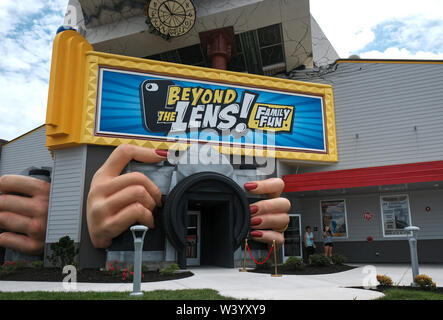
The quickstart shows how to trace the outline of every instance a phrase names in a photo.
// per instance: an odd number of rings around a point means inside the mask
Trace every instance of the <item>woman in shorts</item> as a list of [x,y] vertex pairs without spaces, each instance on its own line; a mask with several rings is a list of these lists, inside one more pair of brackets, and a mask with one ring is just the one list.
[[310,226],[307,226],[305,230],[306,230],[304,237],[304,243],[306,250],[307,256],[309,263],[310,264],[311,264],[311,260],[310,256],[314,254],[315,254],[315,248],[313,232],[311,230]]
[[332,237],[333,239],[332,233],[329,226],[324,226],[323,231],[323,237],[324,249],[324,253],[325,257],[332,257],[333,241]]

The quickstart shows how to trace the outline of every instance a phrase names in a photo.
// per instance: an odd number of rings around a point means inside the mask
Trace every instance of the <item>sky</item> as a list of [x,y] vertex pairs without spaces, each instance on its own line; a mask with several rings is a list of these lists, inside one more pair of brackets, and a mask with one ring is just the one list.
[[[385,59],[422,59],[443,60],[443,0],[373,0],[369,1],[357,0],[310,0],[311,12],[341,58],[347,58],[355,53],[362,58]],[[45,120],[52,47],[52,41],[58,28],[63,22],[68,0],[0,0],[0,74],[0,139],[11,140],[43,124]]]

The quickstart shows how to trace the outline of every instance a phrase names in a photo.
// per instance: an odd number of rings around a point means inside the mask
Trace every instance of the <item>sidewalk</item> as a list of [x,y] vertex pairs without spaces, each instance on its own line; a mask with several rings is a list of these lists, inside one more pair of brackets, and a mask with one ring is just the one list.
[[[284,275],[279,278],[264,274],[247,272],[243,274],[236,269],[226,269],[211,267],[190,268],[194,276],[183,279],[159,282],[142,283],[142,291],[165,290],[200,289],[207,288],[217,290],[222,295],[240,299],[275,300],[365,300],[375,299],[383,295],[378,292],[367,290],[346,288],[377,284],[375,278],[376,274],[385,274],[391,277],[395,284],[408,285],[412,282],[412,274],[409,265],[374,265],[376,269],[363,265],[352,264],[358,268],[340,273],[321,275]],[[16,282],[0,281],[0,291],[7,292],[34,291],[65,291],[61,283],[29,282]],[[132,291],[132,284],[100,284],[78,283],[76,291]],[[419,272],[431,276],[438,286],[443,286],[443,265],[422,265]]]

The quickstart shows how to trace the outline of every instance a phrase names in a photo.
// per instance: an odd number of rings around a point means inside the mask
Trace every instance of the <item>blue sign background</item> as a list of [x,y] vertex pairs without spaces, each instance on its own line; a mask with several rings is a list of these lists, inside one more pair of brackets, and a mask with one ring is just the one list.
[[294,94],[233,86],[226,86],[214,83],[202,82],[166,77],[155,76],[147,74],[123,71],[101,68],[99,95],[97,108],[99,117],[97,133],[127,136],[133,135],[144,138],[167,138],[166,133],[154,133],[147,130],[143,125],[143,117],[141,109],[140,86],[145,80],[161,80],[168,79],[173,81],[176,85],[184,87],[198,87],[214,89],[235,89],[237,93],[237,99],[240,100],[245,90],[259,94],[257,103],[287,105],[295,106],[295,112],[293,118],[293,133],[275,133],[275,143],[268,144],[265,133],[263,141],[254,141],[255,135],[251,129],[243,138],[236,138],[232,136],[223,137],[213,134],[190,133],[176,136],[181,139],[193,139],[229,142],[233,144],[256,144],[279,148],[302,149],[302,150],[326,152],[322,98],[320,97]]

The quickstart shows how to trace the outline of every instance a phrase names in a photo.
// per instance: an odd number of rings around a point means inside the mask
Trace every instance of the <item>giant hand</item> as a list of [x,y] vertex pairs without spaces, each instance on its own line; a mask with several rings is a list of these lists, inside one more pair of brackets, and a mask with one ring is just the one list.
[[50,189],[50,183],[35,178],[16,175],[5,175],[0,178],[0,217],[0,228],[7,231],[0,234],[0,247],[8,248],[30,255],[40,255],[44,250],[48,212],[48,208]]
[[279,247],[283,244],[284,240],[282,232],[285,231],[289,223],[289,216],[287,213],[289,210],[291,205],[289,200],[280,196],[284,188],[284,183],[282,179],[276,178],[272,178],[266,180],[249,182],[245,184],[245,189],[254,194],[263,194],[267,195],[269,199],[256,202],[250,206],[251,214],[251,227],[253,230],[250,234],[253,240],[261,242],[270,243],[274,240],[276,240],[276,246]]
[[149,149],[131,145],[121,145],[116,148],[103,165],[95,174],[92,180],[87,202],[87,224],[92,243],[97,248],[106,248],[111,245],[112,240],[134,224],[139,223],[154,228],[153,212],[156,206],[161,206],[161,193],[157,186],[147,177],[143,173],[134,172],[120,175],[125,166],[132,160],[149,163],[155,163],[166,160],[167,151]]
[[[153,211],[157,206],[161,206],[161,193],[157,186],[147,177],[143,173],[134,172],[120,175],[122,171],[131,160],[135,160],[148,163],[155,163],[166,160],[167,151],[149,149],[130,145],[120,145],[113,152],[104,164],[93,177],[87,203],[87,224],[92,243],[97,248],[106,248],[110,246],[113,239],[129,228],[132,224],[139,223],[145,225],[150,228],[154,227]],[[260,201],[251,205],[251,225],[254,230],[251,234],[254,240],[269,243],[275,240],[279,247],[284,241],[282,232],[289,223],[289,217],[287,213],[290,207],[290,203],[287,199],[279,197],[285,185],[281,179],[273,178],[267,180],[247,183],[244,187],[253,194],[267,194],[270,199]]]

